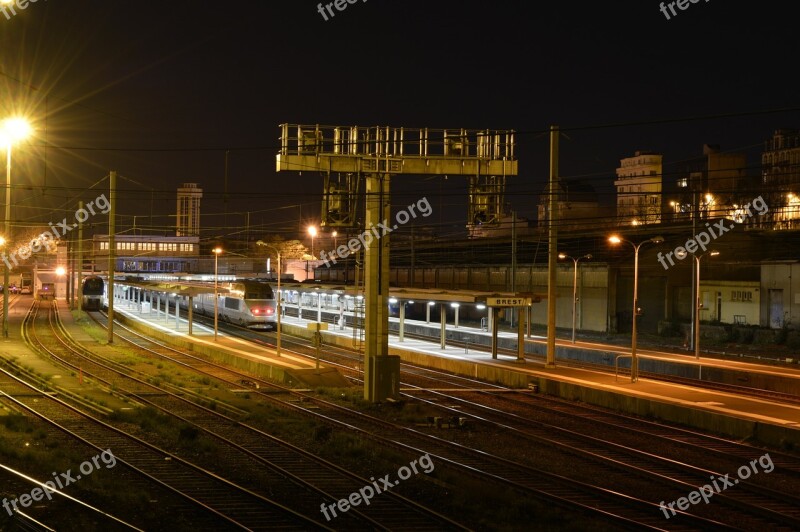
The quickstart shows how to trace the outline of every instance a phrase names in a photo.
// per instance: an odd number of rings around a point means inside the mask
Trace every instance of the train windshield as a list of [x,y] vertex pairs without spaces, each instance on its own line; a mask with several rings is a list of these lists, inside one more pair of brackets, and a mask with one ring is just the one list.
[[272,290],[270,286],[266,284],[261,285],[259,284],[252,285],[245,285],[245,299],[250,300],[264,300],[273,299],[274,297]]

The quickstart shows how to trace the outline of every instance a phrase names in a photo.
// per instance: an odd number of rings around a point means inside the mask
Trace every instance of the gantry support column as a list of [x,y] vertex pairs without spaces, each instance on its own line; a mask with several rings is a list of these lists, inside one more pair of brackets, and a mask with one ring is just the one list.
[[365,229],[363,234],[365,263],[365,325],[364,396],[367,401],[379,402],[388,398],[399,399],[399,357],[388,355],[388,305],[389,283],[389,234],[383,235],[379,225],[390,218],[390,176],[386,174],[369,174],[366,178],[366,192]]
[[554,368],[556,359],[556,304],[557,290],[558,222],[558,200],[560,195],[559,178],[559,130],[557,126],[550,126],[550,168],[548,192],[548,216],[549,238],[547,308],[547,329],[546,368]]

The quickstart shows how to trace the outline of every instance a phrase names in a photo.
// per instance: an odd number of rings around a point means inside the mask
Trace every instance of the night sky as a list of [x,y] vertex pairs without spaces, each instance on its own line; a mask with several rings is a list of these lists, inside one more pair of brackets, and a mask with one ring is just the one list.
[[[510,179],[508,204],[522,216],[535,219],[538,197],[548,177],[548,126],[556,123],[567,130],[561,144],[561,175],[582,178],[595,185],[604,203],[613,203],[613,176],[620,159],[641,148],[663,152],[666,170],[701,154],[703,143],[720,144],[723,150],[747,151],[752,171],[757,174],[761,146],[775,128],[800,126],[800,94],[796,88],[797,10],[787,3],[699,1],[667,20],[656,1],[589,2],[358,0],[326,22],[311,0],[223,2],[40,0],[8,19],[0,12],[0,117],[21,113],[32,118],[38,135],[14,150],[14,218],[18,223],[49,222],[105,190],[109,169],[119,172],[121,227],[149,225],[148,215],[174,214],[176,186],[195,181],[205,190],[201,221],[206,239],[242,230],[249,212],[253,234],[292,233],[319,219],[320,175],[274,172],[280,123],[447,128],[510,128],[518,131],[520,175]],[[392,185],[397,206],[428,196],[436,214],[425,222],[442,234],[463,234],[467,200],[463,178],[395,177]],[[165,230],[175,219],[157,216],[152,226]],[[228,159],[228,202],[224,202],[226,155]]]

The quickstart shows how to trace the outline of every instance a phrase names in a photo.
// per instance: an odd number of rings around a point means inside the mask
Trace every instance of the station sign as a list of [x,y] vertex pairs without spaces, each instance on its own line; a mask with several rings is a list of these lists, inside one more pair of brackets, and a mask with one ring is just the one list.
[[518,307],[531,305],[531,299],[524,297],[487,297],[486,305],[492,307]]

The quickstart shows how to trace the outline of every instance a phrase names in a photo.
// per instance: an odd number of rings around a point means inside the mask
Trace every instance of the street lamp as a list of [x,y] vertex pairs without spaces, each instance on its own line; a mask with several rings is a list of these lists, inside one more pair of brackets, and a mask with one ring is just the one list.
[[563,260],[569,258],[574,262],[573,289],[572,319],[572,343],[576,344],[576,307],[578,299],[577,294],[577,280],[578,262],[583,259],[589,260],[592,259],[592,254],[587,254],[578,258],[574,258],[564,253],[559,253],[558,258]]
[[[701,302],[700,289],[700,261],[705,256],[718,256],[719,252],[715,250],[710,250],[705,253],[697,254],[693,254],[696,265],[696,278],[694,279],[696,299],[695,297],[694,338],[695,356],[697,361],[699,361],[700,355],[700,311],[703,306]],[[678,260],[683,260],[686,256],[688,252],[684,250],[675,253]]]
[[638,256],[640,247],[646,243],[650,243],[659,244],[665,242],[661,236],[654,237],[636,244],[617,235],[613,235],[608,238],[610,243],[616,245],[625,242],[631,244],[634,249],[635,254],[634,277],[633,302],[632,332],[631,363],[631,382],[638,382],[638,360],[636,351],[637,345],[637,317],[640,312],[638,304]]
[[217,341],[218,333],[218,260],[219,254],[223,251],[221,247],[216,247],[212,250],[215,255],[214,287],[214,341]]
[[[27,137],[31,131],[29,124],[23,119],[19,118],[9,118],[4,121],[0,133],[0,143],[5,143],[7,157],[6,168],[4,231],[6,241],[10,243],[11,238],[10,233],[11,199],[11,160],[12,144]],[[2,320],[3,337],[8,338],[9,334],[8,327],[9,305],[9,278],[10,270],[7,263],[4,268],[3,285],[3,316]]]
[[315,238],[317,234],[317,230],[315,226],[309,226],[308,228],[308,232],[311,237],[311,253],[312,261],[314,258],[314,238]]
[[[315,226],[308,226],[308,232],[311,237],[311,260],[313,261],[315,256],[314,255],[314,239],[317,234],[317,230]],[[309,277],[309,264],[307,260],[306,277],[307,280]]]
[[335,229],[333,232],[332,230],[332,236],[334,240],[334,247],[333,245],[334,251],[337,247],[337,239],[338,233]]
[[264,246],[272,249],[277,253],[278,267],[277,289],[278,293],[277,302],[277,329],[276,356],[280,357],[281,341],[281,316],[282,312],[281,305],[282,296],[281,287],[281,275],[282,271],[281,260],[281,253],[276,247],[269,245],[261,240],[257,241],[257,245]]

